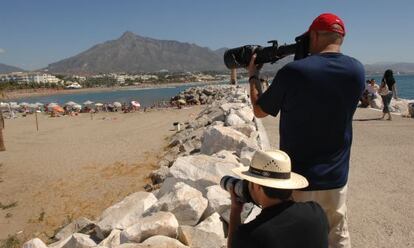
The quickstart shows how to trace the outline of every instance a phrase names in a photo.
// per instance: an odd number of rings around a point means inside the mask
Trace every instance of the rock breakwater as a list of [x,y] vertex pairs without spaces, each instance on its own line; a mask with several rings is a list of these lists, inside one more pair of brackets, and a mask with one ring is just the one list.
[[[25,243],[23,247],[45,248],[106,247],[110,248],[121,247],[226,247],[226,233],[230,210],[230,194],[219,186],[220,179],[226,175],[234,176],[231,169],[249,164],[254,151],[259,148],[268,148],[260,124],[254,117],[247,93],[244,87],[230,86],[208,86],[189,89],[174,100],[185,99],[186,103],[199,104],[208,104],[195,119],[188,122],[170,138],[168,148],[159,161],[159,169],[151,173],[152,186],[147,187],[148,192],[135,192],[121,201],[106,209],[98,219],[93,221],[83,218],[76,220],[56,233],[54,237],[55,242],[48,246],[39,239],[35,238]],[[252,219],[253,205],[246,204],[242,219]]]

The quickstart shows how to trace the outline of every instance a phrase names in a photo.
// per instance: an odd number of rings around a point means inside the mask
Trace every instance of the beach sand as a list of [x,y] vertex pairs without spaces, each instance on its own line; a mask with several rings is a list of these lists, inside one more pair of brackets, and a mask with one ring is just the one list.
[[[130,193],[143,190],[143,186],[149,182],[148,174],[156,168],[157,158],[162,152],[167,143],[166,138],[174,133],[173,121],[183,122],[193,119],[201,109],[200,105],[192,108],[155,110],[145,113],[97,113],[92,120],[90,114],[82,114],[76,117],[66,117],[52,118],[39,113],[39,132],[36,131],[35,116],[31,115],[25,118],[6,120],[5,139],[7,152],[0,152],[0,241],[9,235],[24,231],[17,236],[23,240],[36,236],[44,240],[53,235],[53,231],[63,224],[82,216],[95,220],[104,210]],[[15,207],[3,208],[16,202]]]
[[[414,213],[413,209],[414,203],[414,169],[413,165],[414,157],[414,120],[401,117],[393,114],[393,121],[377,120],[383,113],[369,109],[358,109],[354,117],[353,127],[354,131],[349,178],[348,203],[349,224],[352,246],[368,248],[385,247],[414,247]],[[278,147],[279,138],[278,133],[278,126],[279,118],[267,117],[262,120],[268,134],[271,146]]]

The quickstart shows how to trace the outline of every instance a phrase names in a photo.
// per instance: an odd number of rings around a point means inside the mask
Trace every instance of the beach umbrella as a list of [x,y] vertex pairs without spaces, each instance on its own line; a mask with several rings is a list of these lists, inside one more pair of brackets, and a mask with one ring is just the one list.
[[47,106],[48,111],[52,111],[53,109],[53,107],[58,106],[60,106],[56,103],[49,103]]
[[82,106],[80,104],[76,104],[72,106],[73,109],[77,109],[78,110],[82,109]]
[[104,105],[101,103],[96,103],[95,106],[98,107],[102,107]]
[[10,102],[10,108],[13,109],[19,109],[20,108],[20,104],[19,106],[16,102]]
[[135,101],[131,101],[131,105],[135,107],[140,107],[141,106],[139,102]]
[[40,106],[44,106],[44,104],[39,102],[36,102],[35,104],[40,107]]
[[95,102],[93,102],[89,100],[86,101],[82,104],[87,105],[91,105]]
[[38,105],[36,104],[29,104],[28,107],[32,109],[37,109],[38,107]]
[[72,101],[70,101],[65,104],[67,106],[73,106],[78,104]]
[[52,109],[53,112],[64,113],[64,109],[61,107],[57,105],[55,106],[53,106]]
[[123,107],[121,106],[123,105],[119,102],[114,102],[113,105],[117,108]]

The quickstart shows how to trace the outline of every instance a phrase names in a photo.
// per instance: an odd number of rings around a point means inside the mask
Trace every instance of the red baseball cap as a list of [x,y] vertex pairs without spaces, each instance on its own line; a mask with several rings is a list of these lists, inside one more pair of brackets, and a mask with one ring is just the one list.
[[[345,26],[343,21],[337,16],[331,13],[325,13],[320,15],[314,20],[309,28],[308,32],[313,31],[324,31],[335,32],[340,34],[345,37]],[[339,25],[342,28],[337,28],[335,24]]]

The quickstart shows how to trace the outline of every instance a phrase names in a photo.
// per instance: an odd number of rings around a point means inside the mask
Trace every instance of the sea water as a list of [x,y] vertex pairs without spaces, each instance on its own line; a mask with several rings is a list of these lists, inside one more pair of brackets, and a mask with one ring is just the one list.
[[132,101],[138,101],[142,107],[148,107],[158,102],[164,101],[168,101],[174,96],[188,88],[196,86],[194,85],[185,85],[185,86],[154,88],[118,88],[110,91],[94,92],[78,92],[67,94],[59,94],[44,96],[35,96],[9,100],[9,101],[34,103],[39,102],[44,104],[53,102],[63,106],[67,102],[72,101],[81,104],[87,101],[91,101],[97,103],[111,103],[115,102],[128,103]]

